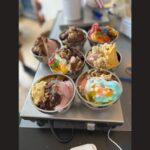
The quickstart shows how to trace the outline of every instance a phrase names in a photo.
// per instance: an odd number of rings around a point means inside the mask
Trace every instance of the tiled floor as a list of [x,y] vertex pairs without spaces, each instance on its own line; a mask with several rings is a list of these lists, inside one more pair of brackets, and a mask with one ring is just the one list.
[[[22,32],[21,40],[22,46],[21,50],[23,54],[26,65],[30,67],[35,70],[36,70],[39,62],[31,55],[30,51],[36,38],[40,35],[42,29],[41,28],[37,22],[33,20],[26,18],[21,18],[19,21],[19,27]],[[30,87],[33,80],[33,77],[32,77],[25,72],[22,66],[21,62],[19,62],[19,112],[24,104],[25,98],[28,92]]]

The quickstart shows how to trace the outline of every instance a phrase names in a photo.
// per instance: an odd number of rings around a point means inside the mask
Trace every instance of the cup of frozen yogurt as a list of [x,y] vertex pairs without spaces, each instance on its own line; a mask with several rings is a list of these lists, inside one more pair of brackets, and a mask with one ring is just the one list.
[[84,56],[82,52],[77,50],[74,48],[66,46],[65,46],[60,49],[56,51],[55,55],[51,58],[49,60],[48,64],[52,72],[56,73],[60,73],[65,74],[69,76],[73,79],[76,79],[82,71],[83,68],[85,64],[85,60]]
[[78,28],[74,26],[70,26],[70,27],[61,33],[59,37],[62,42],[63,45],[68,45],[66,46],[72,47],[78,50],[83,51],[83,48],[87,38],[87,34],[86,31],[80,28]]
[[112,70],[112,71],[116,69],[120,64],[122,59],[121,55],[117,49],[116,44],[114,43],[104,43],[106,44],[97,45],[93,46],[89,51],[88,50],[85,56],[85,58],[86,62],[89,67],[90,68],[94,68],[103,69]]
[[92,47],[93,46],[99,44],[110,43],[115,41],[119,36],[119,32],[115,29],[114,28],[109,26],[110,25],[104,26],[99,26],[98,23],[94,23],[89,31],[88,30],[87,37]]
[[47,37],[41,36],[37,38],[31,50],[32,55],[38,60],[43,63],[47,64],[48,60],[48,58],[52,56],[55,52],[57,48],[58,50],[61,46],[61,42],[60,44],[59,40],[53,39],[48,39]]
[[74,83],[71,78],[65,75],[59,74],[52,74],[43,77],[35,83],[32,86],[31,93],[31,97],[33,105],[40,111],[46,113],[54,114],[56,113],[60,113],[64,112],[70,108],[74,99],[75,95],[75,88]]
[[90,70],[83,73],[79,76],[76,82],[77,93],[83,104],[89,108],[93,110],[99,110],[107,108],[111,106],[119,100],[123,90],[122,84],[119,78],[113,73],[107,70],[101,69],[90,69]]

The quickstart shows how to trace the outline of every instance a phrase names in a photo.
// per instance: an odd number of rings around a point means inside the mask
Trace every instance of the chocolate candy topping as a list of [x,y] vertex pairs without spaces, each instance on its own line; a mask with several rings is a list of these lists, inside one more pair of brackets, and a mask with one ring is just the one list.
[[42,56],[47,56],[47,52],[48,50],[46,42],[47,43],[48,43],[48,39],[45,37],[42,36],[38,37],[34,44],[34,47],[32,48],[32,52],[37,55]]
[[55,91],[53,87],[54,83],[52,82],[47,82],[47,83],[44,90],[45,92],[44,96],[42,100],[39,104],[39,108],[46,110],[54,110],[55,106],[58,106],[56,105],[60,104],[61,100],[61,96],[56,92],[58,91]]
[[71,44],[72,42],[72,44],[80,42],[84,40],[85,40],[85,33],[81,30],[73,26],[70,27],[60,35],[60,39],[64,42],[63,43],[67,45],[69,42]]

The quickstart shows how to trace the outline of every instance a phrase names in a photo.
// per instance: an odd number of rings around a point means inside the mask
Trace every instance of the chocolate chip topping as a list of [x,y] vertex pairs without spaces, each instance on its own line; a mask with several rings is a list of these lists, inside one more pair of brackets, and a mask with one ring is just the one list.
[[60,36],[61,41],[62,40],[64,40],[68,37],[68,33],[67,32],[63,32]]
[[50,103],[50,104],[52,108],[59,104],[60,104],[61,100],[61,96],[57,93],[54,93],[51,98]]
[[39,104],[38,107],[45,110],[54,110],[55,106],[58,106],[56,105],[60,104],[61,100],[61,96],[56,92],[58,91],[55,91],[53,87],[54,83],[55,82],[51,83],[53,82],[47,82],[46,86],[45,84],[44,92],[45,92],[44,96],[42,100]]

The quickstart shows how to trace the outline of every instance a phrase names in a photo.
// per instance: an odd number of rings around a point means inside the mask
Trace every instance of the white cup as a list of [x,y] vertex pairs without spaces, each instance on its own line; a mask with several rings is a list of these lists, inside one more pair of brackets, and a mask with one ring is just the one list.
[[63,9],[64,18],[70,21],[80,20],[82,16],[81,13],[81,1],[83,0],[64,0],[62,1]]

